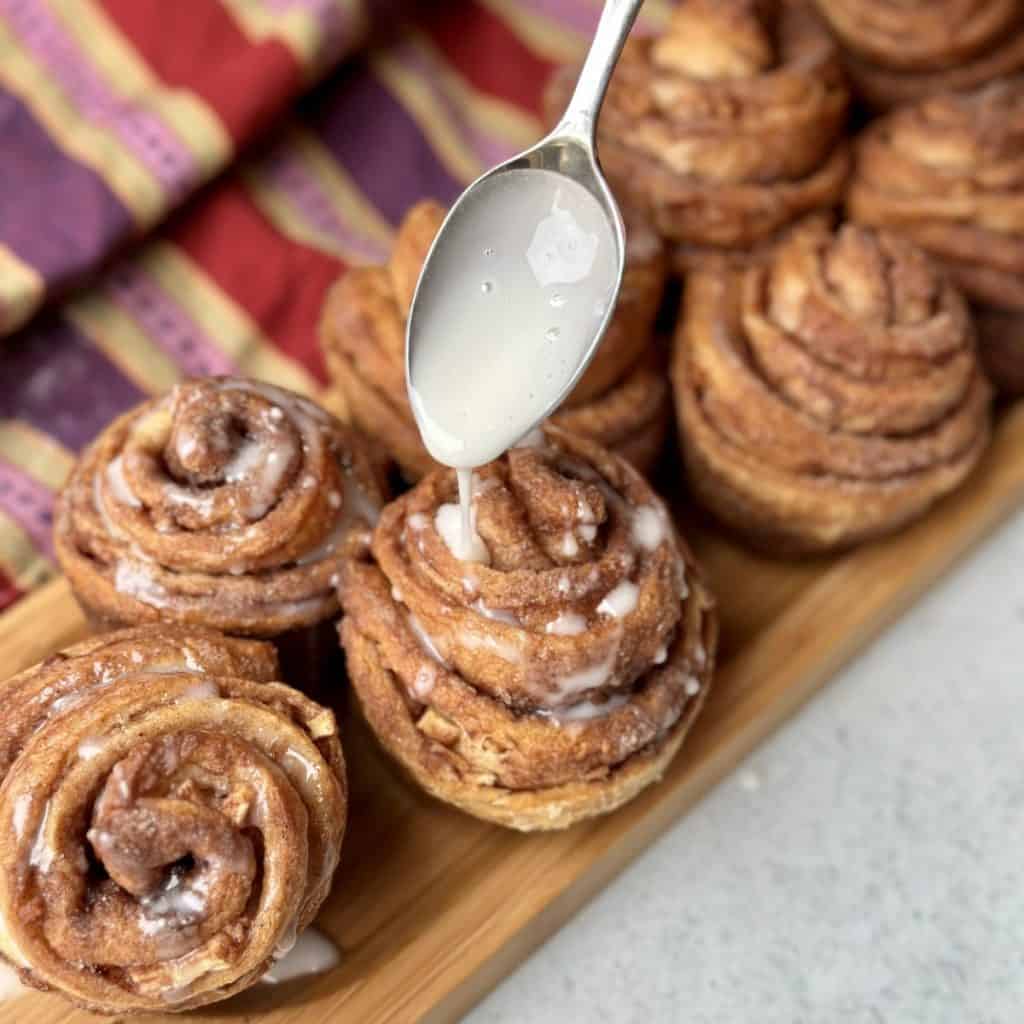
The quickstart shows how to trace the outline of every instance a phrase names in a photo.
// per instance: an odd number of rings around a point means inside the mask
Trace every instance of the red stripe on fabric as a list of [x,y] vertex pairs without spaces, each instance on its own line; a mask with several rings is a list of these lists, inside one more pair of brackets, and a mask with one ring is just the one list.
[[232,179],[212,191],[171,230],[171,239],[236,303],[250,315],[278,348],[307,367],[322,383],[327,380],[317,340],[317,326],[325,294],[346,264],[324,252],[294,241],[279,233],[261,212],[240,183]]
[[435,43],[475,87],[536,114],[541,114],[543,90],[555,66],[530,50],[505,22],[485,8],[472,3],[427,5],[423,26]]
[[21,596],[21,592],[7,576],[0,570],[0,610],[4,609],[12,604]]
[[106,11],[154,71],[166,84],[192,91],[214,109],[236,142],[246,141],[263,129],[302,85],[302,73],[296,59],[286,45],[276,39],[252,43],[219,0],[188,0],[187,4],[165,0],[99,0]]

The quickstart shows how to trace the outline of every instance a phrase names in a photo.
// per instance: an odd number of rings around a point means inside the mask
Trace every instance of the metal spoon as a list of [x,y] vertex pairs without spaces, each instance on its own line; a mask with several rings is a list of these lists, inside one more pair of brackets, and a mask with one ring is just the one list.
[[[497,457],[553,412],[572,390],[590,362],[610,321],[621,284],[625,259],[625,232],[621,214],[601,171],[595,151],[597,117],[613,70],[643,0],[607,0],[574,92],[565,113],[555,129],[536,145],[482,175],[461,195],[448,214],[427,255],[409,313],[406,340],[406,379],[411,404],[426,445],[437,460],[456,467],[471,467]],[[458,317],[463,307],[453,306],[452,289],[466,286],[456,281],[481,270],[464,258],[465,239],[487,224],[490,197],[499,189],[523,185],[523,177],[507,178],[508,172],[553,172],[580,186],[596,200],[605,221],[604,234],[614,247],[615,272],[611,290],[587,347],[552,352],[563,361],[555,386],[565,382],[557,391],[537,398],[543,405],[523,403],[520,417],[510,417],[506,431],[498,430],[481,442],[468,446],[458,437],[477,427],[461,420],[457,430],[450,421],[442,425],[417,377],[417,369],[428,360],[423,351],[430,345],[451,344],[449,335],[425,329],[432,316],[436,326],[440,301],[446,318]],[[459,401],[458,387],[479,389],[493,379],[482,380],[486,367],[463,368],[450,360],[447,369],[435,373],[434,391],[439,376],[451,382],[445,398]],[[515,358],[516,338],[503,341],[502,355]],[[457,246],[460,254],[453,265],[453,253]]]

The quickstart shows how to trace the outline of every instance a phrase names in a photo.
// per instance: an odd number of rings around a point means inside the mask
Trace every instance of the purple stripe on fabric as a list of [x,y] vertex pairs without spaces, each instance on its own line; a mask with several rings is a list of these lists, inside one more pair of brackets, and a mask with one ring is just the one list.
[[394,224],[398,223],[410,205],[425,195],[450,204],[464,188],[443,166],[414,119],[376,78],[364,62],[359,62],[349,73],[343,74],[331,90],[316,94],[307,109],[311,112],[312,126],[369,200]]
[[0,377],[0,418],[18,419],[53,437],[72,450],[78,451],[112,419],[144,398],[145,394],[70,323],[51,315],[35,322],[27,329],[4,341]]
[[131,216],[95,171],[65,155],[17,98],[0,88],[0,186],[8,191],[0,203],[0,239],[23,261],[38,270],[50,285],[65,285],[94,265],[117,242],[133,229]]
[[369,262],[378,263],[386,260],[387,248],[375,240],[359,234],[338,215],[329,196],[300,156],[286,141],[266,154],[260,165],[260,173],[270,185],[285,195],[311,227]]
[[464,110],[444,89],[437,69],[432,60],[410,43],[404,42],[393,47],[393,52],[400,62],[416,74],[421,85],[427,89],[482,165],[482,170],[489,168],[513,156],[519,150],[504,141],[489,135],[475,127]]
[[5,460],[0,459],[0,508],[24,529],[36,547],[53,558],[52,535],[52,512],[55,493]]
[[103,286],[113,300],[132,316],[156,345],[169,355],[185,374],[195,376],[232,374],[237,367],[189,315],[168,295],[164,289],[139,266],[126,261],[121,263],[104,278]]
[[88,57],[52,14],[44,0],[0,0],[0,15],[6,18],[17,35],[85,117],[115,134],[165,188],[172,202],[194,187],[199,176],[199,166],[177,135],[152,112],[118,96],[96,70]]

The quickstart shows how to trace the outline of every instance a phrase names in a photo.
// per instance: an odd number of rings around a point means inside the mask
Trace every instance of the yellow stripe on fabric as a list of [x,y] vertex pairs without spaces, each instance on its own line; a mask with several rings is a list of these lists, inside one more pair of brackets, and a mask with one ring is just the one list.
[[244,166],[242,174],[252,198],[277,229],[290,238],[338,256],[347,263],[366,263],[367,249],[374,248],[384,251],[389,247],[393,232],[385,218],[369,201],[331,154],[316,138],[295,126],[283,134],[279,143],[299,160],[330,203],[332,211],[353,237],[366,242],[365,248],[327,234],[315,228],[294,204],[288,194],[277,187],[259,162]]
[[[589,35],[567,26],[555,18],[525,8],[520,0],[475,0],[482,6],[486,7],[509,27],[529,49],[549,60],[558,63],[573,63],[581,60],[590,41]],[[646,0],[637,19],[637,28],[642,32],[648,33],[656,31],[666,23],[673,7],[673,0]],[[596,23],[601,3],[594,0],[594,22]]]
[[182,376],[180,368],[153,341],[133,317],[107,295],[100,285],[65,306],[65,315],[84,334],[130,379],[142,390],[150,394],[158,394],[172,387]]
[[37,548],[30,537],[16,521],[0,509],[0,569],[22,591],[32,590],[54,576],[55,570],[48,557]]
[[527,113],[520,107],[478,90],[451,65],[428,37],[416,31],[411,37],[413,45],[422,52],[423,58],[440,80],[443,90],[452,97],[474,125],[489,135],[498,137],[512,149],[522,149],[537,141],[541,136],[543,127],[540,119]]
[[73,102],[46,72],[30,58],[0,18],[0,79],[25,105],[46,130],[56,144],[72,157],[96,171],[114,192],[140,225],[153,224],[166,208],[166,195],[161,184],[114,135],[81,116]]
[[[258,42],[267,38],[278,39],[290,48],[307,75],[316,74],[324,49],[323,15],[297,8],[282,13],[269,8],[264,0],[221,0],[244,32],[252,40]],[[367,29],[366,11],[363,0],[333,0],[340,12],[337,16],[352,37],[361,37]]]
[[307,221],[283,193],[279,192],[261,173],[258,166],[251,166],[241,170],[241,176],[253,202],[280,233],[299,243],[337,256],[348,262],[357,262],[358,255],[334,237],[318,229]]
[[193,262],[179,248],[168,242],[158,242],[148,246],[141,260],[144,269],[179,307],[183,309],[237,366],[242,374],[274,382],[299,392],[311,394],[316,390],[315,380],[302,366],[279,351],[262,332],[256,322],[236,304]]
[[25,323],[41,303],[45,290],[44,280],[37,271],[20,260],[7,246],[0,242],[0,334],[8,333]]
[[557,63],[567,63],[579,60],[585,51],[586,39],[582,34],[555,20],[524,8],[518,0],[475,0],[482,6],[487,8],[513,31],[529,49],[548,60]]
[[97,70],[101,70],[109,87],[131,104],[150,111],[171,128],[181,144],[193,156],[204,181],[226,164],[233,154],[233,143],[230,135],[218,116],[199,96],[185,89],[173,89],[165,87],[96,0],[64,0],[56,4],[51,1],[51,5],[67,31],[93,60]]
[[377,77],[396,97],[415,119],[438,157],[452,175],[467,184],[487,169],[478,158],[471,154],[463,138],[448,113],[426,85],[397,58],[385,51],[378,51],[371,56],[370,64]]
[[394,230],[385,216],[376,208],[334,156],[318,138],[305,130],[296,129],[289,142],[301,155],[316,176],[320,184],[330,196],[340,216],[356,230],[382,245],[390,246]]
[[0,421],[0,457],[48,489],[56,491],[62,487],[75,460],[75,456],[51,437],[37,430],[25,422],[16,420]]

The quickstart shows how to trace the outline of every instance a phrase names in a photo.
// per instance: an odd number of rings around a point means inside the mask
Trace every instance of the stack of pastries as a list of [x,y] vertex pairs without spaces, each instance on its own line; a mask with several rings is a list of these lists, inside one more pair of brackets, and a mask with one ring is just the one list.
[[900,232],[934,256],[974,303],[982,356],[995,384],[1006,393],[1024,394],[1024,76],[990,84],[974,92],[938,96],[896,110],[869,125],[858,140],[856,166],[848,196],[849,214],[855,220]]
[[351,682],[368,722],[387,751],[427,792],[481,818],[521,830],[555,829],[614,809],[662,776],[706,698],[715,651],[716,625],[711,596],[659,497],[625,459],[552,425],[479,472],[472,501],[474,540],[471,559],[457,557],[459,512],[455,472],[438,468],[386,509],[363,552],[351,552],[342,580],[342,634]]
[[[603,167],[615,192],[646,211],[670,246],[671,261],[681,274],[717,255],[731,262],[749,262],[799,218],[839,204],[850,161],[843,135],[848,99],[835,45],[809,5],[798,0],[680,0],[662,36],[630,39],[617,67],[599,120],[599,146]],[[576,77],[575,67],[553,78],[547,98],[549,120],[561,114]]]
[[[344,274],[327,298],[320,325],[321,344],[332,382],[326,398],[331,407],[342,411],[394,461],[407,481],[415,481],[436,467],[419,436],[406,393],[404,374],[406,321],[423,261],[446,213],[443,207],[434,201],[422,201],[409,210],[396,234],[388,264],[356,268]],[[666,278],[665,250],[658,236],[641,215],[627,208],[626,269],[618,304],[600,351],[554,421],[575,433],[593,439],[630,459],[643,472],[649,471],[659,455],[671,417],[663,355],[650,341]]]
[[[899,529],[963,482],[983,455],[990,433],[990,386],[975,348],[1002,389],[1024,393],[1023,84],[1005,76],[1024,60],[1019,0],[817,0],[844,47],[855,93],[876,107],[924,96],[865,127],[846,201],[851,222],[834,226],[850,168],[847,85],[836,44],[809,0],[680,0],[662,34],[628,43],[599,123],[601,157],[627,212],[628,262],[620,301],[596,358],[554,420],[476,474],[465,536],[454,473],[430,460],[414,426],[404,382],[404,326],[423,260],[445,212],[424,200],[405,215],[386,265],[350,269],[328,294],[319,327],[334,417],[312,400],[262,382],[232,378],[190,380],[116,419],[81,456],[56,507],[55,552],[97,635],[0,685],[0,954],[27,982],[107,1014],[198,1008],[254,984],[315,916],[331,885],[348,812],[345,768],[335,715],[306,696],[340,637],[356,702],[384,750],[429,795],[487,821],[525,831],[559,829],[623,805],[664,774],[707,699],[719,631],[714,598],[665,504],[643,476],[661,456],[674,393],[682,459],[665,484],[702,504],[743,541],[784,556],[829,553]],[[685,278],[669,369],[655,328],[669,270]],[[395,466],[413,486],[388,504],[385,473]],[[572,69],[551,81],[551,112],[566,99]]]
[[189,1010],[224,998],[253,984],[295,943],[297,934],[312,921],[330,889],[345,829],[347,794],[345,768],[334,715],[277,681],[276,653],[267,643],[229,638],[209,630],[163,624],[115,631],[81,643],[0,684],[0,954],[29,986],[58,991],[89,1010],[108,1015]]
[[970,90],[1024,70],[1024,5],[1018,0],[820,0],[814,0],[843,45],[846,71],[859,94],[875,109],[886,109],[948,92]]

